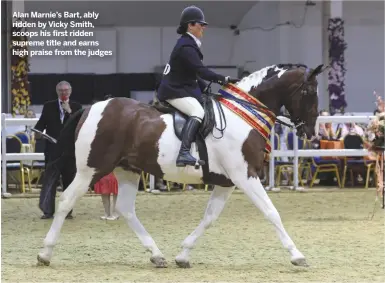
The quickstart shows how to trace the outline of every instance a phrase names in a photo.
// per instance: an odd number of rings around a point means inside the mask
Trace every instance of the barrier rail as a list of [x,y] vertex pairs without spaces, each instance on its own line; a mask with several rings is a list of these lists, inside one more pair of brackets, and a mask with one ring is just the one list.
[[[298,157],[336,156],[367,156],[369,152],[365,149],[332,149],[298,150],[298,137],[296,134],[296,130],[293,130],[294,133],[293,138],[293,150],[272,150],[270,155],[269,170],[269,187],[267,187],[267,190],[279,190],[275,186],[274,180],[275,170],[274,171],[276,157],[294,157],[293,164],[293,168],[298,168]],[[376,116],[320,116],[317,118],[315,130],[318,135],[319,129],[319,124],[322,123],[332,122],[341,123],[350,123],[354,122],[363,123],[368,123]],[[298,190],[298,170],[293,170],[293,185],[294,189]],[[273,126],[270,138],[271,144],[271,148],[275,147],[274,135],[275,133]],[[293,125],[290,121],[289,124]]]
[[1,118],[1,137],[2,151],[1,155],[2,161],[2,195],[6,197],[11,195],[7,191],[7,178],[6,165],[7,161],[17,161],[44,160],[44,153],[6,153],[6,138],[8,134],[7,129],[8,126],[18,126],[22,125],[29,126],[35,126],[38,120],[37,118],[7,118],[7,115],[4,113],[2,113]]
[[[298,158],[304,156],[308,157],[315,156],[368,156],[368,150],[357,150],[347,149],[341,150],[335,149],[321,150],[323,149],[311,150],[298,150],[298,138],[294,133],[293,150],[272,150],[270,157],[269,171],[269,188],[274,189],[274,165],[275,157],[294,157],[294,168],[298,168]],[[44,153],[6,153],[6,146],[7,126],[18,126],[22,125],[29,126],[35,126],[38,120],[37,118],[7,118],[5,113],[2,113],[1,118],[1,125],[2,161],[2,192],[3,196],[8,195],[7,191],[6,170],[6,161],[29,160],[44,160]],[[336,122],[345,123],[352,122],[367,123],[375,116],[319,116],[316,123],[316,133],[318,133],[320,123],[331,122]],[[298,190],[298,170],[294,170],[294,188]],[[271,135],[271,147],[274,148],[274,126]]]

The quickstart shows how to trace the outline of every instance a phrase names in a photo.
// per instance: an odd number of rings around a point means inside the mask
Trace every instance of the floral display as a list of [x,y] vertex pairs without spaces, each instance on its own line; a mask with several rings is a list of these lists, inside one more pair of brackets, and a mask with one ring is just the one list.
[[[375,91],[374,94],[376,97],[376,105],[375,118],[371,120],[368,126],[367,130],[369,135],[368,140],[368,150],[375,154],[376,158],[375,171],[377,181],[376,190],[376,202],[379,195],[384,198],[384,161],[385,155],[384,156],[385,142],[385,104],[381,96],[379,96]],[[384,205],[384,199],[383,200]]]
[[328,86],[330,105],[330,112],[332,115],[338,112],[343,114],[347,105],[346,101],[345,92],[345,82],[344,82],[346,70],[345,65],[345,60],[344,53],[347,47],[344,37],[344,21],[340,18],[331,18],[328,23],[329,41],[329,63],[330,67],[328,79]]
[[367,130],[369,134],[368,139],[371,145],[371,147],[384,147],[385,140],[384,136],[385,130],[385,106],[384,102],[381,97],[375,92],[374,93],[375,97],[376,95],[376,100],[377,112],[375,118],[371,120],[368,126]]
[[[28,54],[28,50],[27,46],[21,47],[13,43],[16,42],[24,42],[29,39],[25,36],[11,36],[11,83],[12,105],[12,115],[14,116],[18,114],[24,115],[26,113],[31,102],[30,100],[28,75],[29,69],[29,59]],[[11,35],[15,32],[26,31],[25,28],[12,27]]]

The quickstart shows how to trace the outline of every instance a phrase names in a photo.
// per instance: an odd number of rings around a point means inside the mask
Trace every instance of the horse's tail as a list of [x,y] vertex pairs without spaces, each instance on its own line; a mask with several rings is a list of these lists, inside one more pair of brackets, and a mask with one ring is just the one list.
[[75,134],[77,126],[83,114],[85,109],[80,109],[72,115],[66,123],[64,127],[61,131],[55,147],[55,150],[51,153],[52,155],[50,159],[51,160],[48,165],[54,165],[59,166],[63,163],[70,158],[75,162]]

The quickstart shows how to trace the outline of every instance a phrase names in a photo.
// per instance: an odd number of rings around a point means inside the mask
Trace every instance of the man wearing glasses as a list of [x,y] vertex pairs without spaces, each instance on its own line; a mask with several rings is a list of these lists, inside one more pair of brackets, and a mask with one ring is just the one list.
[[[57,84],[56,89],[58,99],[46,102],[43,107],[42,113],[35,127],[38,130],[42,132],[45,130],[46,134],[57,140],[64,125],[71,115],[83,107],[78,103],[70,100],[72,89],[71,85],[66,81],[62,81]],[[48,219],[52,218],[55,211],[55,202],[57,182],[61,174],[63,186],[63,192],[69,185],[75,176],[76,170],[73,165],[69,164],[67,166],[63,166],[60,168],[53,167],[45,172],[43,180],[43,186],[40,195],[40,201],[39,206],[43,213],[41,219]],[[46,140],[45,153],[45,166],[51,161],[52,155],[56,145]],[[68,214],[67,219],[72,219],[72,211]]]

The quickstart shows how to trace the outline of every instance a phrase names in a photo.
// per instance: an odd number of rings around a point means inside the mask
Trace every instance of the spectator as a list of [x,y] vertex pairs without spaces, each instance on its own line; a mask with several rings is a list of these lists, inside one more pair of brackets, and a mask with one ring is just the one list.
[[[46,134],[56,139],[59,139],[60,132],[71,115],[82,108],[80,104],[69,99],[71,95],[72,91],[71,85],[67,81],[62,81],[57,84],[56,89],[58,99],[46,102],[43,107],[42,113],[35,127],[38,130],[42,132],[45,130]],[[53,154],[57,145],[46,141],[45,158],[46,169],[43,180],[43,186],[40,195],[40,199],[39,206],[43,213],[41,219],[48,219],[52,218],[55,211],[56,186],[60,176],[62,177],[63,189],[64,190],[71,184],[76,172],[76,166],[74,166],[74,160],[66,160],[67,164],[63,164],[60,168],[53,166],[47,167],[48,163],[54,160]],[[67,215],[67,219],[72,219],[72,211]]]
[[342,128],[340,137],[341,141],[347,135],[358,135],[364,138],[365,134],[363,129],[359,126],[354,123],[345,123]]
[[[94,186],[94,192],[101,195],[102,201],[104,208],[105,212],[104,216],[99,217],[103,220],[117,220],[119,217],[115,210],[116,205],[118,190],[118,183],[116,178],[114,174],[110,173],[99,180]],[[110,195],[112,194],[112,205],[111,207]]]
[[[337,137],[336,132],[334,131],[331,123],[320,123],[319,135],[318,139],[321,140],[335,140]],[[329,112],[325,110],[321,110],[319,114],[321,116],[330,116],[330,114]]]

